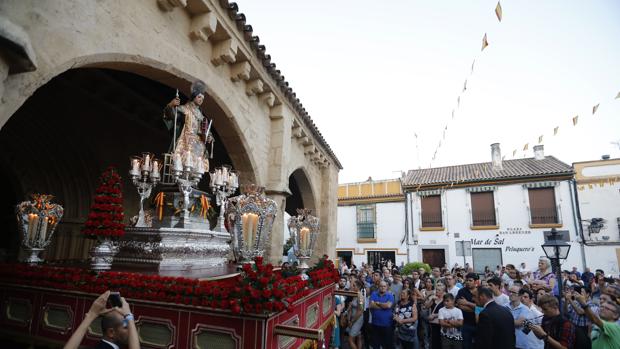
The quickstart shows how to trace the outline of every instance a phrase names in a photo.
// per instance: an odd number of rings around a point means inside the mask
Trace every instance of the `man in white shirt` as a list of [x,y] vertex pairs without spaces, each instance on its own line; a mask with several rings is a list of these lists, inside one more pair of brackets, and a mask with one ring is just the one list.
[[501,289],[502,282],[500,278],[498,277],[493,277],[487,281],[488,284],[493,293],[493,299],[497,304],[501,306],[505,306],[510,303],[508,296],[507,296],[501,292],[502,287]]
[[[542,325],[543,314],[536,306],[533,301],[533,296],[532,292],[526,289],[521,289],[519,292],[522,304],[528,307],[530,311],[529,317],[527,318],[528,322],[538,325]],[[527,349],[543,349],[545,345],[545,342],[537,337],[533,332],[529,331],[527,335]]]
[[457,296],[459,289],[456,285],[456,281],[453,275],[448,275],[445,277],[446,285],[447,283],[446,290],[447,292],[451,294],[455,297]]

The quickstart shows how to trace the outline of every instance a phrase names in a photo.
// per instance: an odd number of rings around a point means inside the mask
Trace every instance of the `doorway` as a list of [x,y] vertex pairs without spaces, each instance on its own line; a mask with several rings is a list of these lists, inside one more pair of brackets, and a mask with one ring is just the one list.
[[352,256],[353,252],[351,251],[337,251],[337,257],[341,262],[345,262],[348,267],[350,268],[352,265]]
[[437,267],[441,268],[444,267],[446,262],[445,257],[445,249],[422,249],[422,256],[423,262],[433,267]]
[[475,272],[480,274],[484,273],[485,266],[488,266],[491,270],[495,270],[497,265],[502,265],[502,254],[500,248],[472,248],[473,267]]
[[372,266],[375,270],[380,269],[380,266],[385,265],[389,259],[392,263],[392,265],[395,265],[395,255],[396,255],[395,251],[368,251],[367,256],[368,264]]

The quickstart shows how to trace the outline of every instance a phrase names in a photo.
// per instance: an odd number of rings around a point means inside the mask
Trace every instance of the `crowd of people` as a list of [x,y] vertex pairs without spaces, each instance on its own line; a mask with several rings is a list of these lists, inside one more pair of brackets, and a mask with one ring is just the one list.
[[406,275],[389,261],[376,266],[363,264],[359,267],[341,262],[341,277],[337,286],[339,290],[354,291],[336,297],[337,326],[332,339],[332,347],[358,349],[364,348],[385,349],[399,348],[406,349],[534,348],[567,348],[620,348],[620,280],[605,276],[604,270],[597,269],[593,274],[587,267],[582,273],[576,269],[562,271],[562,281],[558,282],[548,259],[540,258],[536,270],[530,271],[523,262],[517,267],[511,264],[492,269],[488,267],[480,275],[467,265],[433,269],[429,272],[423,268],[411,271]]

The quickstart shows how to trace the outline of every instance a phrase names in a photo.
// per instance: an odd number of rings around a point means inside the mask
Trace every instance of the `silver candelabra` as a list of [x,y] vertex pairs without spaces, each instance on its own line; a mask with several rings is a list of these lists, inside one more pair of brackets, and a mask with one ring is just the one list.
[[144,200],[150,197],[152,190],[161,179],[160,175],[161,163],[159,159],[154,158],[153,154],[145,152],[142,156],[135,156],[130,159],[131,168],[129,172],[133,183],[136,187],[140,198],[140,209],[137,222],[135,227],[147,227],[144,210]]
[[210,186],[213,193],[216,197],[216,204],[221,207],[217,223],[214,231],[219,232],[228,232],[225,226],[225,218],[224,216],[228,197],[235,193],[239,185],[238,180],[238,174],[230,168],[232,167],[228,165],[223,165],[223,166],[216,168],[214,172],[210,173]]
[[195,187],[197,186],[205,171],[204,160],[202,157],[197,157],[193,158],[191,152],[187,151],[182,158],[179,153],[175,153],[173,157],[173,168],[172,172],[173,178],[177,183],[180,191],[183,195],[183,221],[184,225],[188,225],[190,222],[190,195]]

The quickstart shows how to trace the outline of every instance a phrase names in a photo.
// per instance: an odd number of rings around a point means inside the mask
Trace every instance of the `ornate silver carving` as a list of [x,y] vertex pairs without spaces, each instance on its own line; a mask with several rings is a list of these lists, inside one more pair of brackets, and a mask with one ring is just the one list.
[[295,244],[295,255],[300,261],[300,268],[306,276],[305,272],[308,268],[307,261],[311,257],[318,237],[320,224],[319,218],[312,215],[312,211],[309,209],[298,209],[297,211],[298,215],[290,218],[288,222],[288,228]]
[[53,195],[37,194],[32,194],[32,201],[24,201],[16,206],[16,212],[19,226],[21,230],[22,238],[22,247],[30,254],[24,261],[28,263],[41,263],[43,260],[37,256],[42,251],[50,244],[56,227],[63,215],[64,211],[63,207],[57,204],[51,202]]
[[225,213],[227,205],[227,198],[237,190],[238,186],[238,175],[229,165],[224,165],[215,169],[214,173],[210,173],[210,185],[213,192],[216,197],[216,204],[220,207],[220,211],[215,229],[213,230],[220,232],[228,232],[225,226]]
[[160,270],[181,270],[202,269],[227,264],[230,249],[229,242],[230,238],[229,234],[202,229],[172,228],[139,228],[135,227],[126,229],[125,235],[119,240],[119,252],[114,258],[114,264],[125,265],[137,268]]
[[91,270],[98,272],[103,271],[111,269],[112,263],[115,255],[117,251],[117,249],[113,244],[109,237],[103,238],[99,237],[99,243],[92,247],[90,251],[91,261]]
[[135,156],[130,159],[130,165],[131,167],[129,173],[140,197],[140,208],[136,225],[138,227],[144,227],[149,226],[146,221],[143,203],[151,194],[153,186],[156,186],[160,179],[161,161],[154,158],[152,153],[148,153],[144,152],[142,157]]
[[232,234],[233,251],[237,262],[250,261],[256,257],[263,256],[266,247],[270,242],[270,236],[273,224],[277,211],[277,205],[275,201],[265,197],[264,187],[253,185],[248,185],[244,187],[244,194],[234,198],[230,203],[234,203],[234,228]]

